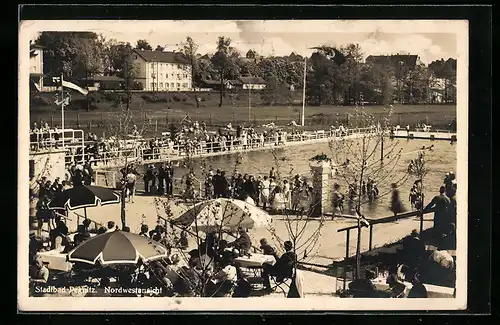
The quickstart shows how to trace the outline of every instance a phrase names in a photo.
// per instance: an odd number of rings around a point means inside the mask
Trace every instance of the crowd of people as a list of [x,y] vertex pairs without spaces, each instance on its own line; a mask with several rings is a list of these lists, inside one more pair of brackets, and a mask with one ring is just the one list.
[[[102,288],[110,286],[111,278],[116,279],[116,285],[122,289],[133,288],[163,288],[152,292],[143,291],[141,295],[170,296],[194,296],[219,297],[224,296],[247,297],[252,289],[248,279],[249,274],[245,267],[238,264],[235,259],[242,256],[249,256],[251,252],[259,251],[263,254],[273,256],[276,262],[272,265],[264,265],[261,276],[265,291],[272,291],[270,278],[280,281],[291,277],[296,261],[292,243],[288,241],[284,243],[285,252],[279,257],[277,250],[269,244],[265,238],[260,239],[260,247],[253,247],[251,239],[245,229],[239,227],[235,233],[225,231],[220,233],[208,232],[198,245],[192,246],[188,237],[189,229],[180,229],[158,223],[151,231],[146,223],[142,223],[138,234],[163,245],[168,251],[168,256],[159,260],[143,262],[139,261],[137,265],[104,267],[94,266],[79,262],[73,264],[70,278],[73,285],[88,285],[87,280],[91,274],[99,278],[98,290],[102,295]],[[85,219],[78,227],[78,232],[71,237],[67,233],[59,235],[65,239],[56,243],[63,253],[68,252],[96,235],[117,231],[132,232],[129,226],[123,226],[121,230],[113,221],[109,221],[105,227],[91,228],[89,220]],[[47,264],[36,255],[45,249],[34,235],[30,235],[30,283],[38,285],[48,284],[52,278]]]
[[[118,139],[114,136],[100,137],[93,132],[88,133],[83,146],[79,143],[67,146],[69,156],[74,163],[89,161],[95,165],[99,163],[106,164],[123,155],[123,151],[128,151],[127,155],[148,160],[160,159],[163,152],[176,152],[180,155],[188,155],[236,150],[261,147],[268,145],[277,146],[282,146],[291,141],[303,141],[311,137],[305,131],[296,129],[289,131],[279,128],[272,123],[268,125],[263,125],[259,132],[253,127],[246,127],[240,124],[235,127],[230,123],[223,127],[219,127],[218,131],[208,131],[204,122],[192,121],[186,118],[180,125],[180,129],[174,133],[164,131],[161,136],[145,140],[140,134],[137,125],[133,125],[128,139]],[[37,148],[58,146],[59,133],[55,132],[51,135],[49,125],[42,121],[44,126],[40,129],[35,121],[31,129],[32,138],[30,143],[37,144]],[[337,128],[332,126],[329,131],[329,136],[347,134],[347,128],[341,125]],[[42,138],[38,136],[40,132],[44,134]]]

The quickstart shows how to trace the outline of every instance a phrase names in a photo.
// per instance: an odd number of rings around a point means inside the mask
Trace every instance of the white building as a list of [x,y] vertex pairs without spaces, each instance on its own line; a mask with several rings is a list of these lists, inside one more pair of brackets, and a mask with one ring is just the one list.
[[30,79],[35,87],[40,91],[43,89],[43,47],[34,44],[30,44]]
[[132,55],[137,68],[137,74],[136,81],[141,83],[144,91],[188,91],[192,89],[192,78],[191,65],[183,54],[179,52],[156,51],[140,50],[135,49]]

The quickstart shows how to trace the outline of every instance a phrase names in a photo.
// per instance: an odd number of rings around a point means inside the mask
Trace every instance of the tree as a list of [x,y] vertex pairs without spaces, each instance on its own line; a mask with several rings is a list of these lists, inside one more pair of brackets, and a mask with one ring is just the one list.
[[[196,178],[196,169],[200,170],[200,176],[203,181],[208,178],[208,170],[204,159],[192,158],[192,153],[188,152],[186,158],[181,162],[186,171],[177,187],[182,192],[182,198],[179,202],[172,199],[156,198],[155,202],[158,213],[158,221],[164,220],[168,233],[168,242],[175,248],[180,248],[180,232],[186,232],[191,239],[195,241],[195,252],[192,256],[181,249],[177,250],[181,258],[188,264],[194,260],[198,261],[198,268],[193,269],[200,281],[192,286],[193,295],[199,297],[211,297],[217,294],[207,290],[212,278],[215,262],[214,258],[205,258],[208,252],[208,247],[205,243],[209,232],[215,235],[215,243],[218,247],[221,240],[236,239],[232,233],[240,226],[242,220],[233,222],[237,212],[226,206],[213,204],[204,216],[199,215],[204,204],[197,204],[202,200],[206,199],[202,193],[198,192],[192,187],[185,185],[188,179],[192,182],[202,182]],[[183,206],[189,221],[189,225],[173,222],[172,205]],[[237,156],[232,173],[235,173],[237,168],[241,163],[241,156]],[[182,272],[178,275],[186,282],[190,280]],[[216,286],[216,291],[223,287],[224,281]]]
[[[428,169],[425,162],[425,158],[424,151],[420,151],[416,159],[411,161],[408,167],[408,171],[410,175],[414,176],[416,178],[414,184],[418,185],[417,186],[417,196],[419,203],[418,210],[423,212],[424,207],[425,194],[425,190],[424,179],[428,172]],[[420,233],[423,229],[423,213],[420,216]]]
[[[284,179],[289,181],[291,194],[290,198],[292,202],[288,202],[288,207],[281,211],[286,230],[286,237],[279,235],[273,225],[268,226],[268,230],[275,245],[279,245],[283,252],[284,246],[284,242],[288,240],[292,242],[293,246],[293,251],[297,257],[293,266],[295,271],[302,264],[307,262],[316,256],[319,246],[319,242],[326,219],[322,213],[312,218],[315,214],[315,210],[319,207],[320,201],[313,198],[320,198],[321,194],[316,192],[317,188],[311,191],[318,181],[313,178],[312,183],[308,181],[310,188],[305,190],[302,183],[296,188],[292,182],[295,172],[292,161],[274,149],[272,152],[276,173],[276,183],[281,185]],[[292,274],[292,282],[288,296],[292,293],[295,280],[295,274]],[[294,202],[299,202],[296,207]],[[304,177],[304,181],[307,181],[307,177]],[[317,176],[312,172],[313,177]],[[308,200],[304,200],[307,196]]]
[[135,48],[139,50],[146,50],[151,51],[153,50],[150,44],[145,39],[141,39],[136,42],[136,46]]
[[192,86],[197,108],[199,108],[199,101],[196,92],[196,87],[195,82],[197,81],[196,78],[199,74],[199,68],[198,64],[197,55],[198,46],[191,37],[188,36],[185,43],[183,43],[182,52],[188,61],[190,65],[190,71],[187,71],[191,74]]
[[135,78],[137,77],[137,73],[138,65],[134,62],[132,54],[133,51],[130,46],[124,46],[120,48],[119,54],[124,57],[118,58],[121,64],[123,61],[121,68],[118,72],[118,76],[124,79],[123,86],[127,96],[126,101],[126,110],[129,111],[132,95],[132,91],[135,87]]
[[69,77],[81,78],[86,77],[87,73],[99,72],[102,68],[99,61],[101,57],[100,53],[101,45],[103,39],[93,32],[41,32],[35,43],[44,47],[44,70],[47,75],[56,76],[63,74]]
[[219,107],[223,106],[223,94],[225,86],[225,81],[236,77],[239,73],[235,64],[235,60],[238,58],[238,54],[235,49],[231,45],[231,39],[222,36],[218,38],[217,45],[217,49],[211,60],[213,65],[217,72],[220,82],[220,98]]
[[158,45],[157,46],[155,50],[156,51],[158,51],[163,52],[165,48],[164,46]]
[[[122,166],[126,170],[133,164],[137,165],[141,164],[140,158],[132,160],[138,156],[137,153],[140,149],[144,141],[142,137],[150,127],[150,121],[147,119],[145,111],[141,107],[140,112],[136,116],[129,110],[124,107],[121,103],[119,113],[111,115],[107,127],[107,132],[108,138],[105,142],[108,151],[113,152],[114,150],[118,156],[114,158],[118,166]],[[126,225],[126,199],[126,183],[125,179],[121,178],[121,208],[122,230]]]
[[363,194],[363,186],[371,181],[375,181],[380,191],[378,198],[392,193],[391,184],[401,185],[408,179],[408,173],[404,173],[399,179],[394,179],[394,173],[398,167],[402,151],[398,141],[393,140],[387,141],[390,133],[390,121],[392,114],[392,109],[386,110],[382,116],[378,118],[368,113],[362,108],[355,108],[355,114],[359,127],[371,130],[356,137],[342,135],[340,139],[331,141],[330,146],[334,162],[338,165],[337,174],[341,186],[349,187],[349,208],[357,217],[357,227],[358,231],[356,251],[356,278],[360,278],[361,244],[361,228],[367,224],[363,216],[362,206],[371,202],[372,196]]

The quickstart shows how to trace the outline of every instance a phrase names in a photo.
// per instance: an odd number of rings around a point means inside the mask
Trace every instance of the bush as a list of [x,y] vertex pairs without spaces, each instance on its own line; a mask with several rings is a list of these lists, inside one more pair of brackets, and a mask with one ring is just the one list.
[[201,102],[205,102],[206,100],[206,98],[205,97],[201,97]]
[[173,95],[173,100],[176,102],[180,102],[181,100],[181,98],[177,95]]
[[185,102],[186,102],[187,98],[186,97],[182,97],[182,101]]

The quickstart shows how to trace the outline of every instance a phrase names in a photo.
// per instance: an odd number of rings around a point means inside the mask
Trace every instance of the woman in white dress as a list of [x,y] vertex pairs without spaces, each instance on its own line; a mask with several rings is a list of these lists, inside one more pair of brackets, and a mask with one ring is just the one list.
[[285,208],[286,210],[290,210],[291,208],[291,200],[292,202],[290,186],[289,181],[285,180],[283,182],[283,193],[285,204]]
[[274,190],[274,198],[272,204],[272,210],[277,212],[282,213],[285,209],[285,199],[281,189],[278,185]]
[[264,176],[263,180],[261,181],[259,185],[260,189],[261,197],[260,199],[263,209],[266,209],[267,208],[269,204],[270,188],[270,182],[267,176]]

